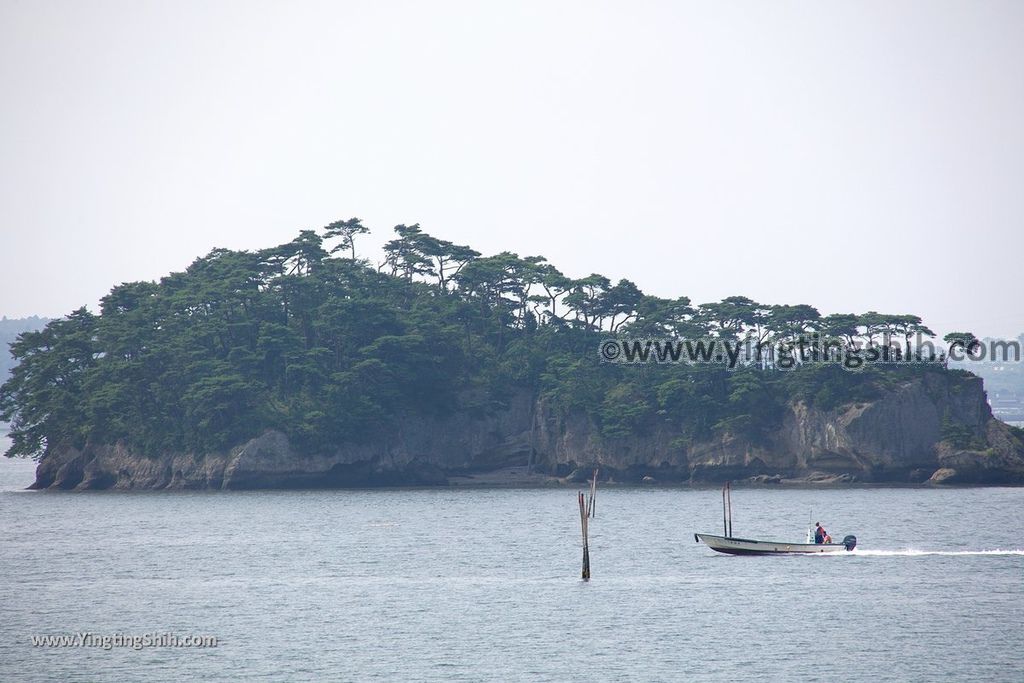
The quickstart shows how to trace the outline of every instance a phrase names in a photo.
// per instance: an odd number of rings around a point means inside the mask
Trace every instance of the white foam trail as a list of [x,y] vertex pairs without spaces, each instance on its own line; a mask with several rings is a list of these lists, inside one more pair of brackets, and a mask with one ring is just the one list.
[[895,557],[944,556],[1024,556],[1024,549],[1011,549],[1005,550],[1001,549],[983,550],[949,551],[936,551],[912,549],[892,550],[880,550],[855,548],[851,553],[862,556]]

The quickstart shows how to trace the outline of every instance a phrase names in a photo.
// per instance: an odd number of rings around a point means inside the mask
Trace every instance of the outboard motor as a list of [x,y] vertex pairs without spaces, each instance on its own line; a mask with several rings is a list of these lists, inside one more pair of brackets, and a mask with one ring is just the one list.
[[857,544],[857,540],[856,536],[851,534],[852,535],[846,535],[843,539],[842,544],[847,551],[853,551]]

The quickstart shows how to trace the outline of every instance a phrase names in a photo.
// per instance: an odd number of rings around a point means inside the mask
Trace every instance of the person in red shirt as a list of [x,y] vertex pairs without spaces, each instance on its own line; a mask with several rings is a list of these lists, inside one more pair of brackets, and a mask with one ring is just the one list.
[[817,522],[814,536],[816,545],[817,544],[827,543],[826,538],[829,538],[827,533],[825,529],[821,526],[820,522]]

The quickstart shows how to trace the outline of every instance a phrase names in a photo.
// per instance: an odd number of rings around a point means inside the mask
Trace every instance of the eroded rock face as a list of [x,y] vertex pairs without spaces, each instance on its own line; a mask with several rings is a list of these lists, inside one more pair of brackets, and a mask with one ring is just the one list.
[[532,456],[531,438],[534,404],[525,393],[513,396],[506,408],[488,416],[459,414],[440,419],[410,418],[379,442],[367,444],[350,444],[328,453],[307,453],[296,450],[284,434],[271,430],[225,453],[162,453],[155,457],[130,451],[125,445],[88,445],[80,451],[73,448],[53,449],[40,460],[33,488],[84,489],[245,489],[444,485],[450,474],[491,470],[527,464]]
[[[597,425],[583,412],[565,413],[524,391],[515,393],[504,408],[485,415],[462,413],[442,418],[411,417],[377,442],[345,445],[330,453],[301,453],[279,432],[269,431],[225,453],[163,453],[153,457],[132,451],[121,444],[51,449],[39,463],[34,488],[80,489],[233,489],[444,485],[452,475],[527,466],[554,476],[582,479],[599,464],[603,478],[624,482],[715,482],[729,479],[776,483],[799,480],[811,483],[892,482],[943,484],[1024,483],[1024,444],[1006,425],[992,418],[979,377],[930,374],[892,389],[877,400],[826,411],[801,403],[791,405],[775,432],[753,441],[727,433],[705,442],[685,444],[677,428],[661,423],[642,435],[624,439],[603,438]],[[971,435],[967,448],[942,441],[943,424],[955,424]]]
[[[777,431],[755,442],[728,434],[707,441],[680,447],[678,433],[663,425],[642,436],[620,441],[600,439],[598,427],[579,414],[560,421],[547,410],[538,411],[546,418],[538,422],[536,449],[551,466],[585,469],[598,464],[611,476],[636,482],[646,475],[669,481],[714,482],[743,479],[759,482],[803,481],[810,483],[882,482],[923,483],[942,467],[956,469],[955,475],[942,475],[931,483],[1024,483],[1024,444],[1012,435],[1008,426],[992,418],[980,378],[950,375],[930,374],[896,387],[876,400],[825,411],[799,402],[790,406]],[[942,441],[943,423],[963,427],[986,447],[980,450],[957,450]]]

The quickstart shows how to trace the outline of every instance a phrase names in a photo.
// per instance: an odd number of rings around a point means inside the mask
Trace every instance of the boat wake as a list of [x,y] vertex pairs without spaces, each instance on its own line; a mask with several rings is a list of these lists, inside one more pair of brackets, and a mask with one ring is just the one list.
[[857,548],[850,553],[854,555],[881,557],[908,557],[931,556],[1024,556],[1024,549],[1006,549],[950,551],[938,551],[911,549],[889,550],[861,549]]

